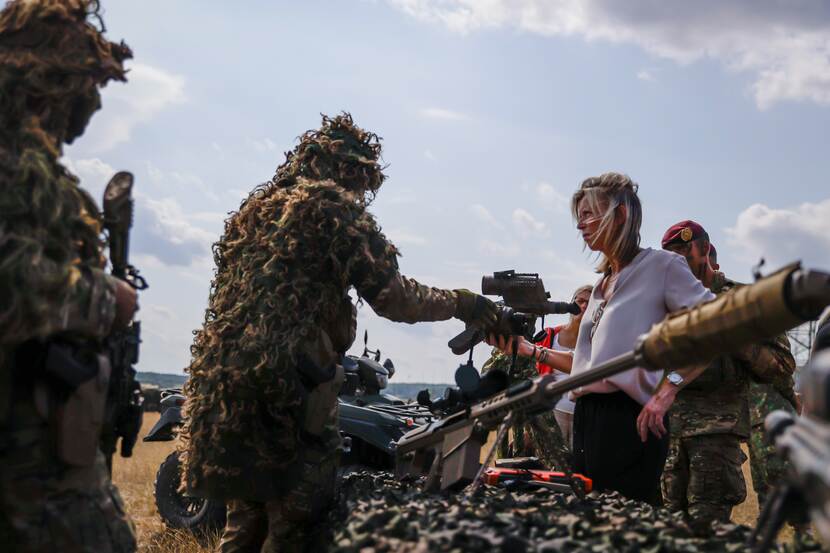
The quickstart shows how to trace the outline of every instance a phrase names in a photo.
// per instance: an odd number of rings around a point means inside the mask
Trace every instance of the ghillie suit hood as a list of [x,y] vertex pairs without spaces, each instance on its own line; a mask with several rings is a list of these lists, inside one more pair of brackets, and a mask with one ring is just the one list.
[[78,180],[57,161],[64,143],[68,143],[82,133],[90,117],[101,106],[98,88],[111,80],[125,81],[123,61],[132,55],[127,45],[108,42],[93,22],[101,24],[97,2],[86,0],[17,0],[7,4],[0,14],[0,291],[0,333],[4,345],[13,344],[29,336],[42,336],[47,312],[62,304],[85,267],[102,267],[101,216],[92,197],[78,186]]
[[[302,362],[324,367],[336,362],[331,352],[344,353],[354,340],[354,311],[347,291],[359,282],[363,290],[382,287],[397,271],[397,250],[385,239],[373,217],[365,209],[365,193],[373,193],[384,179],[376,160],[381,151],[376,135],[360,130],[346,114],[330,119],[324,116],[321,130],[307,132],[271,181],[258,187],[226,221],[223,237],[213,246],[216,269],[203,328],[195,332],[187,386],[186,423],[181,435],[184,482],[193,493],[215,497],[269,498],[292,483],[291,467],[296,468],[301,439],[302,411],[308,390],[314,387],[297,368]],[[339,440],[335,429],[324,440]],[[328,180],[312,179],[308,176],[335,177]]]
[[368,205],[385,179],[380,162],[381,148],[380,139],[376,134],[366,131],[355,125],[350,114],[343,113],[334,117],[322,116],[322,126],[316,130],[309,130],[300,137],[298,146],[291,152],[286,153],[286,161],[278,167],[273,178],[263,186],[267,188],[284,188],[294,186],[301,177],[310,180],[334,180],[338,185],[364,199]]

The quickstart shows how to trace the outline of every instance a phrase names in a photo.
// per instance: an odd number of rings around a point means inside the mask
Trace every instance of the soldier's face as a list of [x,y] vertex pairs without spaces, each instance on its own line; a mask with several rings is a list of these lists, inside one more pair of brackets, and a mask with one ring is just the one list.
[[697,240],[687,243],[669,244],[665,249],[683,256],[686,260],[693,274],[700,280],[704,280],[704,277],[710,269],[708,251],[708,242],[701,240]]

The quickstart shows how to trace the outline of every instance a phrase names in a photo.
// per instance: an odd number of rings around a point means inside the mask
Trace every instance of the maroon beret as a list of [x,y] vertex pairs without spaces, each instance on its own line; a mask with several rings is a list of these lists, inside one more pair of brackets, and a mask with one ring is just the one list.
[[702,237],[708,237],[708,235],[702,226],[695,222],[690,220],[685,220],[672,225],[664,234],[661,243],[663,248],[666,248],[669,244],[687,243]]

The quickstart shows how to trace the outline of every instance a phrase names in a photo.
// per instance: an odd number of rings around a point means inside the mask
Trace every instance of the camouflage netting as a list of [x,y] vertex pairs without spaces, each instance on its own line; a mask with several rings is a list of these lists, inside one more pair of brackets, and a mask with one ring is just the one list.
[[[631,552],[669,553],[680,552],[730,552],[745,551],[750,529],[742,525],[720,524],[715,526],[711,537],[706,539],[695,537],[680,515],[627,499],[616,493],[593,493],[581,500],[571,495],[541,490],[484,487],[473,499],[461,494],[447,496],[421,493],[420,482],[399,483],[387,473],[352,473],[345,477],[337,509],[332,515],[335,550],[345,553],[390,552],[508,552],[512,553]],[[818,551],[814,543],[799,551]]]
[[[97,2],[82,0],[31,0],[10,2],[0,13],[0,290],[17,292],[0,294],[0,335],[5,343],[14,343],[26,338],[49,318],[46,312],[69,295],[82,266],[102,267],[100,213],[91,197],[78,186],[78,180],[57,161],[64,143],[69,143],[82,133],[90,117],[100,106],[98,88],[110,80],[125,80],[123,61],[132,56],[128,46],[107,42],[90,20],[100,21]],[[27,329],[27,336],[19,335],[20,329]]]
[[[224,234],[214,247],[216,269],[203,328],[195,333],[189,379],[185,387],[187,423],[182,433],[183,474],[187,488],[202,489],[206,478],[241,477],[244,463],[255,464],[258,469],[277,470],[296,461],[299,412],[306,392],[295,369],[302,345],[314,341],[322,322],[339,321],[335,330],[341,334],[350,332],[352,308],[347,293],[355,275],[362,271],[358,264],[376,254],[381,261],[372,266],[388,265],[389,272],[397,269],[397,250],[383,239],[374,241],[385,249],[377,253],[366,240],[382,236],[373,217],[364,208],[384,178],[379,165],[380,139],[354,125],[348,113],[333,118],[323,117],[322,129],[307,132],[271,181],[257,187],[226,221]],[[331,335],[332,340],[348,348],[353,337]],[[236,456],[226,455],[230,443],[247,451]]]

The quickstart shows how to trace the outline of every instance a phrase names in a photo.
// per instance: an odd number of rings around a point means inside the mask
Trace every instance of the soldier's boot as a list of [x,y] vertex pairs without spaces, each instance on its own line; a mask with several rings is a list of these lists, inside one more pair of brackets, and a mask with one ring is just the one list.
[[257,502],[240,500],[230,500],[227,504],[227,518],[219,548],[219,553],[260,553],[266,539],[268,530],[268,517],[265,504]]
[[261,553],[304,552],[320,553],[326,550],[328,534],[323,523],[335,497],[338,457],[327,452],[316,452],[312,450],[306,450],[302,475],[296,486],[286,495],[280,499],[267,502],[265,506],[267,513],[267,536]]
[[729,523],[731,514],[733,508],[733,504],[725,504],[722,502],[697,502],[690,505],[688,509],[687,519],[690,527],[695,534],[699,536],[708,536],[712,530],[712,522]]

